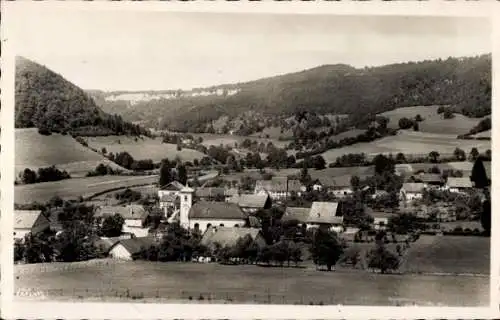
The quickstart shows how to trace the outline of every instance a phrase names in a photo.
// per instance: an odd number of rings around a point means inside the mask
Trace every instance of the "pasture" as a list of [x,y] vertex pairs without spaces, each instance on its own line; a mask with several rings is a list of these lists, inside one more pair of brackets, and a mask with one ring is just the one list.
[[161,138],[152,139],[147,137],[136,138],[129,136],[106,136],[104,137],[86,137],[85,139],[90,147],[100,150],[105,147],[108,153],[111,152],[115,154],[121,152],[127,152],[136,160],[152,159],[155,162],[159,162],[166,157],[172,160],[178,157],[183,161],[193,161],[195,158],[200,160],[206,155],[196,150],[184,148],[180,151],[177,150],[177,144],[172,144],[162,143]]
[[15,168],[16,176],[26,168],[35,169],[42,167],[48,167],[54,165],[59,169],[68,171],[72,177],[83,177],[90,171],[95,169],[98,164],[103,163],[108,165],[115,169],[121,170],[126,172],[127,170],[110,161],[101,155],[83,146],[69,135],[53,134],[49,136],[42,135],[38,133],[37,129],[30,128],[28,129],[15,129]]
[[417,242],[412,243],[406,257],[406,262],[401,267],[402,271],[407,272],[440,273],[459,273],[490,274],[490,238],[484,237],[462,236],[436,236],[422,235]]
[[48,182],[24,185],[18,185],[14,187],[15,203],[24,204],[35,202],[46,202],[56,195],[64,199],[76,199],[80,196],[85,198],[104,191],[117,188],[123,188],[140,185],[152,184],[157,182],[159,176],[153,175],[148,176],[103,176],[80,178],[70,179],[53,182]]
[[228,266],[216,264],[133,262],[119,263],[111,261],[107,264],[90,264],[82,267],[62,267],[58,264],[15,265],[15,291],[21,293],[31,290],[36,291],[45,296],[38,299],[62,300],[72,298],[129,301],[133,298],[144,299],[135,301],[188,302],[286,304],[321,304],[368,305],[391,306],[403,304],[461,306],[485,306],[489,304],[489,277],[417,275],[384,275],[367,272],[345,272],[341,271],[327,272],[318,271],[313,268],[269,268],[250,265]]
[[481,152],[491,149],[491,141],[483,140],[458,140],[455,135],[407,131],[400,131],[396,136],[390,136],[368,143],[358,143],[354,145],[336,149],[331,149],[321,154],[327,163],[335,162],[336,158],[348,153],[364,153],[370,156],[382,153],[387,154],[391,153],[395,156],[399,152],[409,155],[415,155],[426,156],[432,151],[437,151],[441,154],[446,155],[452,155],[456,147],[460,148],[468,154],[474,146]]
[[441,114],[436,113],[439,106],[417,106],[413,107],[408,107],[398,108],[394,110],[383,113],[381,115],[389,118],[389,122],[388,127],[393,128],[398,128],[399,119],[405,117],[413,120],[418,113],[424,120],[418,124],[421,132],[433,133],[450,134],[455,135],[466,134],[471,129],[478,124],[482,118],[470,118],[463,115],[455,113],[455,117],[451,119],[444,119]]

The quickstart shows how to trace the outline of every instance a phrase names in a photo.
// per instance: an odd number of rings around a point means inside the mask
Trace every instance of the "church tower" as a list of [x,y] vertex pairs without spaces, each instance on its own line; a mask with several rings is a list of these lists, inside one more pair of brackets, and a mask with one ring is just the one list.
[[180,219],[180,224],[183,228],[188,229],[189,229],[189,212],[191,208],[192,204],[192,198],[194,191],[192,188],[186,187],[182,189],[181,189],[179,194],[180,198],[180,211],[179,215]]

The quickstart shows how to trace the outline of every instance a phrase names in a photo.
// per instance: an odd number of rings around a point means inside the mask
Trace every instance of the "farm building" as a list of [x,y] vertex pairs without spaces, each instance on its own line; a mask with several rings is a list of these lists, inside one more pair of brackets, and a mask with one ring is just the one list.
[[367,214],[374,218],[372,225],[373,230],[386,230],[387,226],[389,222],[389,218],[394,214],[388,212],[371,210],[367,210]]
[[462,193],[465,192],[472,190],[473,187],[471,179],[468,177],[462,177],[458,178],[454,177],[449,177],[447,180],[446,186],[450,192]]
[[[321,179],[320,177],[320,180],[325,181],[324,185],[330,194],[332,194],[340,198],[344,197],[353,193],[353,190],[351,184],[351,180],[352,176],[350,175],[343,175],[345,176],[338,177],[331,179]],[[330,183],[326,182],[330,180],[331,182]]]
[[35,235],[42,232],[47,231],[50,227],[50,221],[44,216],[40,210],[14,210],[14,229],[13,231],[14,239],[23,241],[26,235],[29,234]]
[[104,218],[118,214],[126,221],[124,221],[123,232],[126,233],[131,233],[138,237],[142,237],[146,236],[148,232],[148,228],[144,228],[143,226],[148,216],[148,212],[144,208],[142,205],[128,205],[124,206],[102,206],[97,209],[95,213],[95,217],[99,217]]
[[283,221],[297,221],[302,224],[305,224],[307,229],[319,227],[322,228],[327,228],[333,231],[339,232],[343,232],[343,218],[340,214],[339,206],[337,202],[313,202],[311,208],[289,207],[285,210],[285,214],[282,218]]
[[197,188],[194,195],[197,199],[209,201],[229,201],[229,200],[234,194],[234,189],[221,188],[213,187],[203,187],[201,188]]
[[236,203],[207,201],[199,201],[193,204],[192,199],[193,189],[186,188],[181,191],[181,208],[179,214],[179,222],[184,228],[192,230],[198,230],[203,232],[212,226],[241,227],[246,224],[247,216],[243,210]]
[[439,188],[441,187],[445,184],[444,180],[440,174],[428,173],[423,173],[421,174],[412,176],[414,182],[419,182],[424,183],[425,187],[430,188]]
[[266,209],[270,208],[272,204],[271,197],[266,193],[261,193],[257,194],[244,194],[236,195],[230,198],[227,202],[235,203],[246,213],[254,213],[261,209]]
[[283,200],[290,196],[292,192],[294,192],[299,195],[305,191],[305,187],[297,180],[290,180],[286,177],[274,177],[270,180],[257,180],[254,192],[256,194],[268,193],[272,199],[278,201]]
[[133,260],[133,256],[138,253],[144,249],[148,249],[152,245],[156,243],[155,238],[151,237],[138,237],[134,238],[121,240],[113,244],[109,249],[109,256],[114,259],[125,260]]
[[479,188],[485,188],[491,186],[491,161],[487,161],[479,157],[475,162],[473,166],[471,175],[471,179],[474,184],[474,187]]
[[421,199],[423,196],[423,192],[425,189],[425,184],[423,183],[404,183],[401,189],[400,190],[400,196],[401,200],[406,201],[411,201],[417,199]]
[[233,246],[237,244],[238,240],[249,236],[259,248],[263,248],[266,244],[265,240],[260,229],[256,228],[251,228],[217,227],[214,226],[206,230],[201,240],[201,244],[205,246],[212,251],[219,245],[222,247],[229,247]]

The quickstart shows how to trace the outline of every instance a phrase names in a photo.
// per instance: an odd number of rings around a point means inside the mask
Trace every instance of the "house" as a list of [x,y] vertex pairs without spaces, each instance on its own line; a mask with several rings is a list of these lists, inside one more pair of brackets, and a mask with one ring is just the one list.
[[453,177],[448,177],[446,185],[448,189],[450,192],[461,193],[466,192],[472,190],[473,186],[471,179],[468,177],[459,177],[461,178]]
[[388,212],[382,211],[376,211],[369,209],[371,210],[367,210],[367,214],[371,216],[374,220],[372,224],[372,228],[375,230],[386,230],[387,227],[389,222],[389,218],[394,215],[393,214]]
[[415,183],[409,182],[407,183],[403,183],[402,187],[400,190],[400,199],[404,201],[411,201],[417,199],[421,199],[423,196],[423,192],[425,189],[425,184],[423,183]]
[[[351,184],[351,180],[352,176],[350,175],[343,175],[345,176],[336,177],[330,180],[330,185],[327,186],[328,192],[333,195],[340,198],[347,196],[353,193],[353,190]],[[322,180],[325,181],[325,179]]]
[[[195,197],[202,200],[213,201],[229,201],[229,200],[235,193],[235,189],[231,189],[216,187],[205,187],[201,188],[197,188],[195,191]],[[237,195],[237,190],[236,193]]]
[[285,177],[272,177],[272,180],[260,180],[256,181],[256,185],[254,191],[255,195],[256,194],[268,193],[273,200],[281,201],[286,199],[294,192],[299,195],[305,191],[305,187],[301,184],[299,180],[292,180]]
[[261,230],[257,228],[251,228],[217,227],[214,226],[206,230],[201,240],[201,244],[208,248],[211,252],[219,245],[222,247],[231,247],[237,244],[238,240],[249,236],[258,247],[261,248],[265,247],[266,243],[265,239],[262,234]]
[[415,182],[420,182],[425,184],[425,187],[430,188],[438,188],[444,186],[444,180],[440,174],[427,173],[423,173],[418,175],[413,176],[414,183]]
[[323,228],[327,228],[333,231],[339,232],[343,232],[343,218],[340,214],[338,203],[334,202],[313,202],[311,208],[290,207],[286,208],[285,213],[282,218],[283,221],[297,221],[302,224],[305,224],[307,229],[319,227]]
[[50,229],[50,222],[46,216],[42,214],[41,210],[14,210],[14,229],[13,231],[14,239],[23,241],[26,235],[29,234],[35,235],[43,232]]
[[159,188],[158,192],[159,204],[160,208],[164,210],[165,216],[167,216],[169,210],[175,211],[179,205],[177,198],[180,192],[185,186],[177,181],[172,181],[166,185]]
[[138,237],[143,237],[147,236],[148,232],[148,228],[144,228],[143,225],[145,224],[148,213],[142,205],[131,204],[133,205],[119,206],[102,206],[97,209],[95,213],[95,217],[99,217],[104,218],[118,214],[124,219],[123,232],[126,233],[131,233]]
[[379,199],[387,197],[390,195],[389,192],[388,192],[384,190],[376,190],[371,196],[371,198],[375,200],[375,199]]
[[270,208],[272,204],[271,197],[266,193],[261,193],[257,194],[244,194],[236,195],[230,198],[228,202],[232,203],[236,203],[244,212],[249,214],[257,211],[261,209],[266,209]]
[[121,240],[113,244],[109,249],[108,256],[114,259],[125,260],[133,260],[134,255],[139,253],[142,249],[147,249],[157,242],[154,237],[138,237],[134,238]]
[[235,203],[224,202],[206,201],[201,200],[193,204],[192,197],[194,190],[187,187],[182,190],[180,195],[181,199],[181,207],[179,213],[179,221],[181,226],[189,230],[198,230],[203,233],[207,229],[212,226],[241,227],[245,225],[247,221],[247,214]]
[[360,231],[360,228],[349,227],[347,228],[346,228],[344,232],[341,233],[341,239],[348,242],[354,242],[356,239],[356,237]]
[[475,161],[472,169],[471,176],[471,180],[474,184],[474,188],[485,188],[491,186],[491,161],[487,161],[480,157]]

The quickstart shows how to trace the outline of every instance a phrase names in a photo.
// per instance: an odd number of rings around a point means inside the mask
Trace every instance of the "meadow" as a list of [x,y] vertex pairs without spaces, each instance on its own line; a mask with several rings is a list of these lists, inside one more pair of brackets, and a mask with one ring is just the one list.
[[15,129],[15,168],[16,176],[26,168],[35,169],[42,167],[48,167],[54,165],[59,169],[68,171],[72,177],[83,177],[90,171],[95,169],[98,164],[104,163],[114,168],[126,172],[127,170],[110,161],[101,155],[83,146],[69,135],[53,134],[49,136],[42,135],[38,133],[37,129]]
[[442,114],[437,113],[438,106],[417,106],[413,107],[398,108],[381,114],[381,115],[390,118],[388,127],[393,128],[397,128],[399,127],[398,123],[401,118],[405,117],[413,120],[418,113],[424,120],[419,123],[419,129],[421,132],[457,135],[466,134],[472,128],[477,125],[482,118],[470,118],[460,114],[454,114],[454,118],[450,119],[443,119]]
[[15,290],[20,295],[31,290],[40,293],[39,299],[60,300],[72,298],[85,300],[99,298],[105,301],[129,301],[133,299],[167,302],[215,302],[222,303],[325,304],[366,305],[390,306],[406,304],[460,306],[485,306],[489,304],[489,277],[418,275],[384,275],[367,272],[347,271],[322,272],[311,268],[268,268],[251,265],[229,266],[214,264],[176,263],[160,263],[139,261],[120,263],[109,261],[109,263],[91,264],[82,268],[62,267],[56,263],[35,265],[15,265]]
[[115,154],[121,152],[127,152],[136,160],[152,159],[155,162],[160,162],[163,158],[168,158],[172,160],[178,157],[183,161],[193,161],[195,158],[200,160],[206,155],[196,150],[184,148],[180,151],[177,150],[177,145],[175,144],[162,143],[161,137],[154,139],[147,137],[136,138],[131,136],[106,136],[104,137],[86,137],[85,139],[90,147],[100,150],[105,147],[108,153],[111,152]]
[[456,147],[460,148],[468,154],[472,148],[476,147],[481,153],[491,148],[491,141],[483,140],[457,140],[455,135],[408,131],[400,131],[396,136],[390,136],[368,143],[359,143],[354,145],[336,149],[331,149],[321,154],[327,163],[335,162],[336,158],[349,153],[364,153],[372,156],[382,153],[387,154],[391,153],[395,156],[399,152],[409,155],[415,155],[426,156],[432,151],[437,151],[441,154],[451,156]]
[[15,198],[15,203],[22,204],[37,202],[46,202],[56,195],[64,199],[76,199],[80,196],[86,198],[100,192],[104,192],[111,189],[150,184],[156,183],[159,177],[155,175],[148,176],[103,176],[80,178],[70,179],[53,182],[48,182],[24,185],[17,185],[14,190]]

